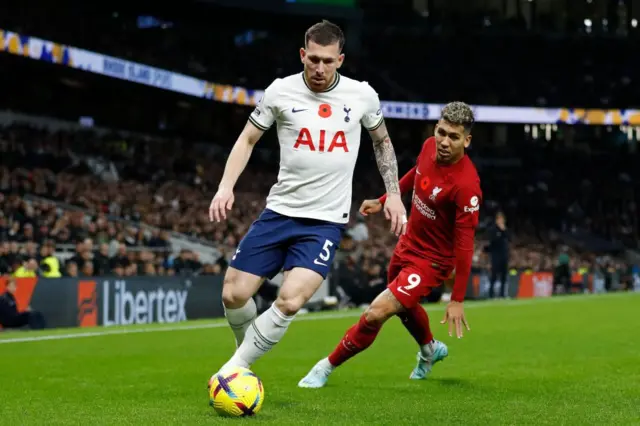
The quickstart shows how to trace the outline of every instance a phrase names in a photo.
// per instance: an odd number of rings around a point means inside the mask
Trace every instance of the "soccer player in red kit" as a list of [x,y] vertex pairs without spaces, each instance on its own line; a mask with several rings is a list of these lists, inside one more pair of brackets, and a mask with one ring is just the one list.
[[[333,352],[326,358],[319,361],[299,383],[300,388],[323,388],[334,369],[372,344],[384,323],[396,314],[420,346],[417,365],[410,375],[410,379],[423,379],[429,374],[433,365],[448,355],[447,345],[433,338],[427,313],[419,303],[435,287],[440,285],[456,271],[452,295],[441,324],[448,324],[450,337],[454,328],[458,338],[463,337],[463,328],[470,330],[464,314],[463,303],[472,263],[475,229],[478,223],[479,209],[482,196],[479,177],[474,165],[465,152],[471,141],[471,129],[475,119],[472,109],[466,103],[454,102],[444,106],[435,130],[435,135],[425,141],[415,166],[400,181],[401,193],[413,190],[412,206],[406,233],[400,237],[388,269],[389,285],[369,306],[356,324],[349,329]],[[365,200],[359,212],[366,215],[380,212],[386,200],[384,196],[376,200]]]

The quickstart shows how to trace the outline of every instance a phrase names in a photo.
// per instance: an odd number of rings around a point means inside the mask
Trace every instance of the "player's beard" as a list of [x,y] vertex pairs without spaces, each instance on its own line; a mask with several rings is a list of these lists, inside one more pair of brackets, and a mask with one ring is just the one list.
[[446,164],[453,164],[460,160],[464,154],[464,150],[462,153],[456,153],[452,150],[442,149],[444,148],[437,147],[436,155],[436,159],[439,163]]
[[335,73],[330,77],[332,78],[327,78],[327,75],[321,77],[311,73],[311,75],[307,74],[306,79],[307,77],[307,82],[311,88],[318,91],[322,91],[328,87],[332,83],[335,78]]
[[449,150],[439,147],[437,147],[436,156],[437,161],[445,164],[449,163],[452,158],[452,154]]

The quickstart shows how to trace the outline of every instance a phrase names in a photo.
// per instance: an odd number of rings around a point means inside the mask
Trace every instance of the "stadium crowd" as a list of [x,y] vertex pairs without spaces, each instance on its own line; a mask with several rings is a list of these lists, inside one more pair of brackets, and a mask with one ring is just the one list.
[[[208,150],[176,140],[146,140],[139,138],[96,134],[90,131],[65,131],[51,132],[28,125],[13,125],[0,130],[0,151],[3,161],[0,171],[0,273],[54,276],[221,274],[243,235],[264,206],[264,198],[275,177],[272,152],[259,152],[238,183],[235,207],[229,221],[223,224],[211,223],[208,218],[208,206],[224,165],[220,147]],[[501,193],[489,190],[474,258],[474,268],[491,268],[486,232],[493,224],[493,216],[499,209],[506,210],[513,236],[510,246],[509,268],[521,271],[555,270],[563,256],[568,256],[569,268],[574,271],[600,268],[624,271],[630,267],[612,251],[595,251],[567,241],[563,236],[583,230],[597,231],[592,225],[599,211],[581,192],[566,205],[571,206],[564,214],[534,209],[536,202],[547,205],[554,195],[550,189],[562,183],[548,177],[521,197],[491,198]],[[370,300],[386,282],[386,268],[396,242],[383,218],[361,218],[355,210],[336,260],[334,275],[354,300]],[[171,248],[170,231],[213,242],[223,255],[215,264],[202,264],[197,253],[186,251],[176,252]],[[362,197],[380,195],[382,188],[375,168],[359,167],[356,173],[354,210]],[[485,188],[497,181],[498,177],[488,169],[481,174]],[[626,229],[632,235],[637,232],[637,222],[631,221],[610,229]],[[405,158],[410,159],[412,153],[400,153],[401,170],[408,169]],[[60,260],[58,267],[52,267],[46,259],[55,256]],[[606,191],[591,195],[606,199]],[[166,152],[181,152],[175,156],[165,156]],[[524,203],[533,196],[534,205]],[[526,187],[523,181],[514,183]]]

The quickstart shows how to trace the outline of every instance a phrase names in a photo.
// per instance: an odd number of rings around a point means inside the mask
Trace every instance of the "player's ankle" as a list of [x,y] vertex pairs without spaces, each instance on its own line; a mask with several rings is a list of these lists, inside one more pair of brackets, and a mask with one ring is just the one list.
[[420,348],[420,353],[421,357],[426,358],[427,358],[433,355],[434,350],[435,340],[431,339],[431,341],[427,343],[422,345]]
[[325,358],[319,361],[318,365],[322,368],[328,371],[333,371],[336,367],[330,361],[328,357]]

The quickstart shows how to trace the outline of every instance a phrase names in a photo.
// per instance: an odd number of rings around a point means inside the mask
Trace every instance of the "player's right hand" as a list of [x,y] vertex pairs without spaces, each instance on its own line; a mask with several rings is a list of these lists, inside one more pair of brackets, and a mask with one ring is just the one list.
[[463,303],[454,301],[448,302],[443,320],[439,323],[444,324],[448,324],[448,328],[449,336],[452,336],[454,328],[456,335],[459,339],[463,337],[463,325],[470,332],[470,327],[466,319],[464,312],[464,308]]
[[209,217],[211,222],[215,221],[219,222],[222,220],[226,220],[227,216],[226,217],[227,210],[231,211],[234,201],[234,196],[233,191],[224,188],[220,188],[217,192],[213,198],[209,208]]
[[370,214],[374,214],[378,213],[382,210],[383,206],[381,202],[377,199],[373,199],[371,200],[365,200],[362,204],[359,210],[360,214],[366,216]]

